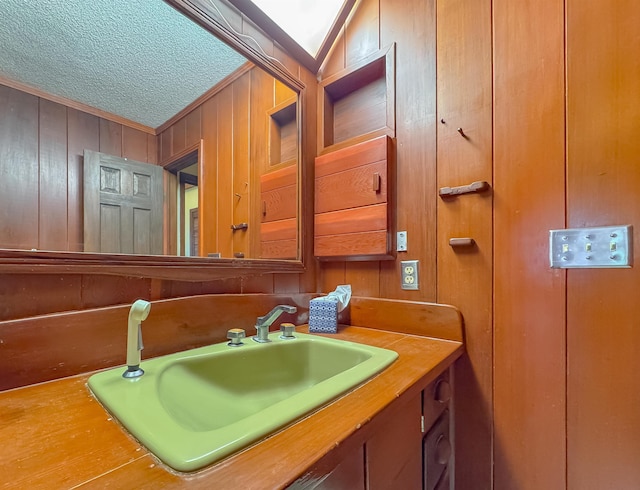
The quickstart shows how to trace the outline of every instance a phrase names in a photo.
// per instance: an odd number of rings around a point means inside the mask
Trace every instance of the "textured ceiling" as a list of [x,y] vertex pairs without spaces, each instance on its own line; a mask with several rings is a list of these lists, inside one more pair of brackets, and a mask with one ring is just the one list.
[[66,97],[155,128],[166,121],[244,63],[246,59],[161,0],[0,0],[0,75],[59,96]]

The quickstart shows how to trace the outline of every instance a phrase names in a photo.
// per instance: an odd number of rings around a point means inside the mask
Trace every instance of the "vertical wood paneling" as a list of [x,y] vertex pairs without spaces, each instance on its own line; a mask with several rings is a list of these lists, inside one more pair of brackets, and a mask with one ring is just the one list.
[[274,56],[279,59],[293,77],[300,78],[302,70],[305,70],[299,64],[293,57],[289,56],[287,52],[280,48],[280,47],[277,43],[274,47]]
[[[397,230],[406,230],[408,238],[408,252],[399,254],[396,261],[380,262],[380,295],[385,298],[436,301],[436,207],[437,203],[436,172],[436,67],[435,63],[436,47],[435,1],[412,0],[403,3],[402,9],[392,0],[381,0],[381,46],[387,46],[396,41],[396,132],[397,178],[396,188],[397,198]],[[420,291],[405,291],[400,288],[400,260],[420,260]]]
[[343,27],[340,32],[321,68],[320,73],[323,79],[325,79],[346,68],[345,41],[345,27]]
[[548,230],[564,227],[565,207],[564,146],[564,6],[562,0],[543,2],[494,0],[494,159],[495,286],[494,417],[494,481],[496,489],[516,489],[566,488],[565,368],[565,273],[548,268]]
[[370,0],[361,3],[349,19],[345,29],[346,35],[346,65],[348,66],[364,58],[381,47],[380,42],[379,18],[380,14],[380,0]]
[[100,119],[99,123],[100,125],[99,148],[100,152],[119,157],[122,157],[122,125],[105,119]]
[[170,159],[173,154],[172,151],[172,128],[168,128],[159,135],[159,154],[160,162],[163,163]]
[[186,130],[187,126],[186,122],[186,117],[183,117],[174,124],[171,128],[171,146],[172,156],[180,152],[186,148]]
[[159,159],[158,158],[158,137],[154,135],[147,134],[147,163],[158,164]]
[[[39,241],[38,248],[44,250],[65,250],[67,245],[67,107],[40,98],[39,115],[39,189]],[[32,226],[32,222],[27,225]]]
[[69,108],[68,112],[68,214],[67,218],[68,226],[68,251],[83,251],[84,238],[83,233],[83,154],[85,149],[99,151],[99,119],[95,116]]
[[295,92],[286,85],[279,81],[280,80],[274,79],[274,106],[284,102],[288,100],[295,95]]
[[[361,4],[349,19],[345,29],[345,58],[347,67],[359,61],[380,48],[380,30],[379,26],[380,8],[378,0],[370,0]],[[349,262],[345,263],[346,282],[355,281],[352,285],[355,294],[364,295],[371,292],[379,296],[380,270],[380,264],[377,260],[360,263]]]
[[148,162],[148,152],[147,133],[138,130],[124,126],[122,128],[122,157],[142,162]]
[[358,295],[365,296],[380,297],[379,268],[379,262],[375,261],[371,262],[345,262],[345,271],[344,284],[350,284],[353,291],[356,291]]
[[233,91],[233,84],[223,89],[217,97],[218,101],[218,179],[217,183],[218,207],[217,223],[218,227],[218,243],[219,251],[223,257],[229,258],[233,257],[233,235],[230,227],[233,222],[233,162],[234,156],[233,149],[233,122],[234,118]]
[[[218,108],[218,99],[214,97],[204,103],[202,109],[203,163],[199,171],[199,220],[204,226],[200,226],[200,250],[205,255],[218,252],[218,236],[217,217],[218,211],[217,194],[218,140],[218,124],[217,120]],[[163,135],[172,130],[168,129]]]
[[233,173],[232,180],[232,224],[249,223],[249,229],[242,231],[236,231],[232,233],[233,245],[233,253],[244,253],[246,257],[257,257],[250,251],[250,236],[259,232],[259,222],[250,222],[249,215],[251,205],[250,186],[250,161],[249,154],[250,116],[249,112],[250,90],[250,74],[247,73],[233,83],[233,162],[232,169]]
[[338,285],[346,284],[346,276],[345,267],[346,263],[342,261],[321,262],[321,274],[319,280],[319,292],[330,292]]
[[305,274],[298,274],[299,292],[316,292],[318,287],[316,262],[313,257],[313,222],[314,216],[313,193],[309,190],[313,189],[315,177],[312,164],[316,155],[317,142],[316,138],[317,130],[317,94],[319,92],[316,75],[301,68],[300,73],[301,80],[305,85],[305,89],[302,93],[300,100],[303,117],[299,123],[301,134],[301,147],[300,151],[301,159],[298,163],[301,177],[299,181],[300,189],[300,202],[301,213],[298,217],[300,233],[298,242],[306,268]]
[[567,277],[568,303],[567,307],[568,391],[567,395],[568,485],[571,489],[593,488],[640,489],[640,394],[638,376],[640,369],[640,330],[638,326],[640,304],[634,297],[640,284],[638,230],[640,222],[640,141],[637,136],[640,131],[640,5],[632,0],[616,2],[567,0],[567,75],[568,223],[569,227],[627,224],[635,225],[635,268],[623,270],[570,270]]
[[190,147],[196,144],[200,141],[201,137],[201,105],[188,114],[184,119],[185,121],[185,147]]
[[[465,356],[455,364],[455,401],[456,451],[455,480],[457,488],[490,488],[492,484],[492,362],[493,352],[492,317],[492,263],[493,237],[491,192],[438,200],[438,259],[437,268],[438,302],[456,305],[463,314],[465,322]],[[438,169],[438,187],[465,185],[475,181],[492,181],[492,33],[491,0],[468,2],[461,0],[438,0],[437,5],[437,84],[438,122],[438,142],[437,147]],[[468,237],[475,239],[476,246],[467,250],[453,249],[449,244],[449,238]],[[457,127],[463,128],[466,138],[458,133]]]
[[[251,70],[250,117],[251,124],[250,153],[251,164],[250,181],[250,198],[252,202],[260,203],[260,176],[269,171],[269,123],[266,111],[274,107],[274,93],[273,78],[261,70]],[[250,249],[257,251],[256,256],[260,256],[260,234],[258,230],[250,235]],[[255,223],[257,228],[262,221],[261,206],[251,206],[251,223]]]
[[39,183],[38,168],[38,98],[34,96],[0,85],[0,164],[2,171],[0,182],[0,243],[3,248],[38,248],[38,187]]

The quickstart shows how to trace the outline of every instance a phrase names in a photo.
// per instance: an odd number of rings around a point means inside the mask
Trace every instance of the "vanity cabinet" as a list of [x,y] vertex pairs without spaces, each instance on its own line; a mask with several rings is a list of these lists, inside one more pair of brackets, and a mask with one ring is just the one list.
[[365,426],[349,440],[328,454],[288,488],[292,490],[302,488],[310,490],[381,490],[385,489],[430,490],[449,490],[451,485],[449,465],[453,457],[450,420],[452,390],[449,370],[445,370],[439,377],[420,392],[411,396],[401,396],[381,413],[372,419],[369,425]]
[[420,489],[422,480],[422,466],[421,443],[422,439],[421,422],[421,396],[419,392],[416,396],[404,402],[400,399],[397,403],[402,403],[401,407],[382,414],[377,422],[375,431],[365,443],[366,463],[367,490],[379,490],[395,488],[410,489]]
[[449,368],[423,391],[423,412],[425,432],[422,451],[423,457],[424,483],[423,490],[442,490],[450,488],[449,469],[453,454],[451,427],[451,406],[452,388]]
[[[352,297],[348,317],[338,333],[325,335],[347,341],[395,350],[399,356],[390,366],[359,387],[252,446],[196,473],[185,475],[169,470],[124,430],[87,391],[86,383],[91,374],[84,371],[116,366],[122,362],[124,345],[119,326],[130,308],[121,306],[35,317],[24,321],[7,321],[0,329],[7,350],[3,367],[7,380],[0,392],[0,407],[10,414],[11,424],[0,425],[0,439],[9,442],[0,447],[0,487],[31,488],[38,487],[73,488],[88,484],[102,488],[176,488],[195,489],[268,488],[359,490],[387,488],[422,489],[424,478],[422,447],[426,431],[422,430],[422,419],[435,422],[453,410],[450,388],[438,382],[454,362],[463,354],[461,314],[451,306],[373,298]],[[153,302],[144,359],[222,340],[229,328],[251,321],[276,304],[305,304],[312,295],[205,295]],[[100,357],[91,349],[81,349],[86,355],[56,371],[64,378],[51,380],[51,366],[62,366],[60,360],[68,360],[69,335],[87,345],[101,344]],[[47,354],[29,358],[29,370],[12,371],[34,348]],[[453,469],[447,460],[435,488],[443,490]],[[54,428],[48,422],[52,416],[63,417]],[[65,335],[56,334],[56,326],[64,326]],[[431,410],[426,400],[437,402]],[[212,329],[211,317],[219,317]]]

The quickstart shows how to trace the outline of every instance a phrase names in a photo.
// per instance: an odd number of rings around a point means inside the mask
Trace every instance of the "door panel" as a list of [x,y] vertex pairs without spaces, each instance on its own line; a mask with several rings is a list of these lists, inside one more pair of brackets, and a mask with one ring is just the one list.
[[163,168],[158,166],[120,158],[93,151],[85,150],[84,155],[84,252],[91,252],[137,254],[163,254]]

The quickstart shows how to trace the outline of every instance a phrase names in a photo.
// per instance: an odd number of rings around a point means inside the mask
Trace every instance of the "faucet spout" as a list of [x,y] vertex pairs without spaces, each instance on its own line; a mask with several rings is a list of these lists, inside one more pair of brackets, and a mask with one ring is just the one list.
[[140,352],[143,348],[142,337],[141,324],[149,315],[151,304],[144,300],[136,300],[131,306],[128,318],[127,353],[126,358],[127,370],[123,373],[123,377],[128,378],[135,378],[141,376],[145,372],[140,368],[141,356]]
[[253,338],[254,341],[264,343],[269,341],[268,336],[269,328],[278,317],[283,313],[294,313],[298,310],[295,306],[283,305],[278,305],[271,310],[268,314],[257,318],[256,325],[257,334]]

